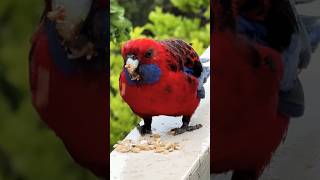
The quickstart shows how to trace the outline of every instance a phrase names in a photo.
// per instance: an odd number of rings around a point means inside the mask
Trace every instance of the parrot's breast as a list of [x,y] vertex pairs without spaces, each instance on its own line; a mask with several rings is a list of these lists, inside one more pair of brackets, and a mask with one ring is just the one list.
[[127,77],[125,69],[120,76],[120,89],[121,95],[126,103],[127,103],[134,112],[140,116],[149,116],[166,115],[170,116],[191,115],[193,114],[198,105],[200,100],[197,96],[197,87],[198,83],[197,79],[193,77],[182,72],[180,73],[163,73],[160,78],[156,83],[148,84],[143,84],[139,83],[133,84]]
[[107,149],[106,126],[107,128],[107,115],[105,107],[107,106],[107,80],[106,71],[101,68],[101,70],[92,70],[85,65],[83,65],[82,71],[69,71],[72,66],[68,59],[62,59],[55,53],[57,49],[53,49],[51,45],[53,38],[51,38],[48,29],[41,25],[41,30],[35,39],[30,56],[30,80],[32,96],[32,103],[42,119],[50,128],[54,130],[55,134],[62,139],[68,151],[74,160],[82,166],[88,168],[98,176],[103,177],[107,177],[107,157],[105,156]]
[[[213,85],[214,93],[212,102],[214,122],[212,144],[215,147],[211,154],[211,171],[215,173],[225,172],[232,170],[262,169],[267,165],[276,149],[284,137],[288,124],[288,118],[278,112],[278,98],[280,83],[283,71],[283,67],[280,54],[273,50],[273,49],[253,44],[254,48],[261,58],[256,58],[251,54],[250,47],[246,40],[228,32],[214,32],[214,44],[220,44],[213,49],[215,56],[215,60],[213,65],[217,71],[214,71],[214,78]],[[259,67],[255,67],[252,62],[254,58],[262,62]],[[273,65],[271,69],[268,64],[263,62],[269,58]]]

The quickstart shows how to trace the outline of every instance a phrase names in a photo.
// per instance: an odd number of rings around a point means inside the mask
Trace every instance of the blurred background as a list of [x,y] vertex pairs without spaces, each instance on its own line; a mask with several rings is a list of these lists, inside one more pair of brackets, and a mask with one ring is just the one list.
[[28,54],[30,47],[30,38],[38,23],[42,12],[44,8],[44,1],[38,0],[19,1],[17,0],[1,0],[0,3],[0,180],[92,180],[97,179],[91,173],[77,165],[71,158],[65,149],[61,141],[42,122],[37,115],[31,104],[29,88],[28,65]]
[[[299,118],[291,118],[288,131],[285,140],[278,148],[274,155],[270,164],[265,170],[260,179],[263,180],[300,180],[304,179],[309,180],[320,180],[320,145],[319,141],[320,137],[320,114],[319,110],[320,104],[320,98],[319,94],[320,90],[319,82],[320,70],[319,72],[320,62],[320,48],[318,47],[312,56],[312,58],[308,68],[301,72],[301,81],[304,87],[305,101],[305,115]],[[316,0],[311,3],[297,5],[298,14],[320,17],[320,0]],[[214,177],[210,180],[230,180],[232,174],[230,173]],[[299,2],[308,2],[313,0],[299,0]]]
[[200,56],[209,45],[210,41],[210,17],[209,0],[156,0],[152,1],[146,0],[111,0],[110,15],[111,20],[110,39],[110,112],[110,151],[112,151],[114,144],[118,141],[123,139],[135,126],[139,122],[139,118],[133,114],[131,110],[126,103],[124,103],[119,93],[119,77],[123,64],[123,60],[120,53],[121,44],[127,40],[143,37],[148,37],[159,40],[174,38],[181,39],[191,44]]

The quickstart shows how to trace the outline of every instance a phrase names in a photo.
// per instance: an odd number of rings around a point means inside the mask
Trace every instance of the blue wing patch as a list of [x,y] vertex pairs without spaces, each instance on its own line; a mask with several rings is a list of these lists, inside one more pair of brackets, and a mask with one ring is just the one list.
[[[208,67],[204,67],[203,65],[203,71],[202,71],[200,76],[197,78],[198,80],[197,97],[201,99],[205,98],[205,94],[204,83],[206,83],[208,76],[209,78],[210,72],[210,68]],[[193,70],[191,68],[185,67],[184,68],[184,72],[188,74],[193,74]]]

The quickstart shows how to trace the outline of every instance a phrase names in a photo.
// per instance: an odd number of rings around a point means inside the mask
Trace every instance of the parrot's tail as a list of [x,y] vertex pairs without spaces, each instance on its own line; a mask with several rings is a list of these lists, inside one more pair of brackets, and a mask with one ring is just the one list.
[[205,52],[204,52],[200,58],[200,62],[201,62],[203,69],[200,76],[198,78],[198,87],[197,94],[199,98],[205,98],[205,92],[204,85],[207,81],[210,75],[210,68],[211,67],[204,65],[210,61],[210,48],[209,46]]

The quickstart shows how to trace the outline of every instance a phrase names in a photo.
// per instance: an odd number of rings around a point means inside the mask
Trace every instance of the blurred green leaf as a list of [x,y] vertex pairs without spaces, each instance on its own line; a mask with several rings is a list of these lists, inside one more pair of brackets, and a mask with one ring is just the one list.
[[51,130],[44,125],[33,108],[30,100],[29,75],[29,62],[28,57],[30,46],[30,39],[39,22],[40,17],[44,7],[43,1],[35,0],[22,1],[14,0],[7,1],[1,0],[0,3],[0,116],[0,180],[40,180],[44,179],[49,180],[65,179],[70,180],[93,180],[98,179],[92,173],[82,168],[74,162],[66,150],[63,144]]
[[178,8],[182,11],[189,13],[200,13],[204,10],[202,9],[207,9],[207,8],[210,4],[209,0],[187,0],[189,1],[183,0],[171,0],[172,4]]
[[117,1],[115,0],[111,0],[110,15],[110,20],[111,24],[110,31],[110,37],[112,41],[116,42],[120,42],[125,40],[129,38],[129,33],[131,30],[131,24],[124,16],[124,9],[120,6],[119,6]]

